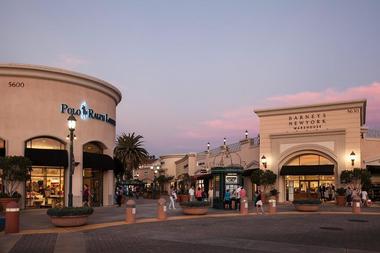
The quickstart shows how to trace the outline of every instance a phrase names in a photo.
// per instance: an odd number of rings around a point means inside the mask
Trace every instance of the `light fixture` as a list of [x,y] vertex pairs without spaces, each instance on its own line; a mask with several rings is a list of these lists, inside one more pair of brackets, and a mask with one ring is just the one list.
[[356,155],[353,150],[350,155],[351,163],[353,167],[354,165],[354,164],[356,157]]
[[265,156],[263,155],[261,158],[261,163],[263,164],[264,168],[267,168],[267,161]]
[[73,148],[74,133],[76,126],[76,120],[74,116],[72,115],[70,115],[67,120],[68,127],[69,131],[70,147],[69,160],[69,182],[68,201],[68,207],[73,207],[73,198],[72,187],[73,183],[72,176],[74,173],[75,168],[75,164]]
[[75,130],[76,126],[76,120],[74,116],[72,115],[71,114],[67,120],[68,122],[68,126],[69,130]]
[[155,175],[158,171],[156,170],[154,170]]
[[207,149],[209,152],[210,148],[210,142],[208,142],[207,145]]
[[153,166],[149,166],[151,167],[149,168],[153,170],[154,167]]
[[245,138],[248,139],[248,130],[246,130],[245,133]]
[[226,146],[226,138],[224,136],[224,146]]

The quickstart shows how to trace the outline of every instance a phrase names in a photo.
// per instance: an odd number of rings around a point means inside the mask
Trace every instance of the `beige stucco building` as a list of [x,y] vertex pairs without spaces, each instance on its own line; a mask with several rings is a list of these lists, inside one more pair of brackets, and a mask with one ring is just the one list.
[[280,201],[293,200],[297,195],[307,191],[315,192],[321,184],[340,186],[339,177],[342,171],[356,167],[361,168],[365,167],[364,157],[368,156],[366,149],[368,145],[380,148],[380,140],[374,140],[370,141],[366,139],[364,126],[366,119],[366,100],[352,101],[273,109],[255,110],[260,120],[260,158],[266,157],[266,165],[260,163],[261,169],[270,169],[278,175],[277,188],[280,192]]
[[[181,175],[188,174],[191,178],[191,184],[209,190],[217,191],[229,179],[240,177],[233,185],[225,185],[231,190],[236,189],[241,182],[247,191],[248,197],[252,199],[253,193],[257,187],[251,183],[251,177],[253,170],[260,168],[264,170],[272,170],[277,176],[277,180],[274,186],[279,192],[279,201],[291,201],[298,198],[303,198],[308,193],[317,195],[318,187],[340,187],[340,175],[343,170],[357,168],[366,168],[372,172],[372,182],[379,198],[380,198],[380,131],[369,130],[365,127],[366,117],[366,99],[332,103],[254,110],[259,118],[259,136],[254,138],[246,136],[236,143],[226,144],[194,154],[190,153],[181,157],[171,157],[175,163],[175,169],[171,167],[170,174],[176,177],[177,182],[181,181]],[[226,174],[212,174],[212,168],[218,168],[219,172],[226,168]],[[229,168],[242,168],[241,172],[228,173]]]
[[74,206],[81,206],[83,185],[88,184],[94,197],[93,205],[113,205],[114,184],[113,161],[113,151],[115,144],[116,107],[121,100],[121,94],[119,90],[105,81],[85,75],[65,70],[47,67],[27,65],[0,64],[0,93],[2,98],[0,102],[0,139],[2,155],[16,155],[29,157],[33,163],[33,169],[30,180],[20,189],[23,194],[23,202],[27,206],[50,206],[67,202],[68,185],[68,151],[69,147],[67,119],[71,113],[76,117],[77,122],[75,131],[74,152],[75,161],[79,163],[75,170],[73,177],[73,200]]

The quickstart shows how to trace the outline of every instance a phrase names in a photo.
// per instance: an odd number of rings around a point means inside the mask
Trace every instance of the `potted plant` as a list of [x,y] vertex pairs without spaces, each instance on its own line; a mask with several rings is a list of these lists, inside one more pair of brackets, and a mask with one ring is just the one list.
[[336,193],[337,191],[336,202],[338,206],[345,206],[346,202],[345,193],[346,195],[346,189],[342,187],[338,188],[337,187]]
[[315,212],[319,210],[321,203],[322,202],[318,199],[301,199],[297,200],[294,200],[293,203],[297,211],[308,212]]
[[51,208],[47,210],[47,215],[49,215],[51,219],[51,222],[56,226],[62,227],[66,227],[81,226],[86,224],[88,216],[92,214],[94,210],[93,209],[92,207],[65,207],[63,208]]
[[184,214],[193,215],[202,215],[207,214],[209,205],[209,202],[205,201],[187,201],[189,202],[184,202],[180,203],[182,210]]
[[263,186],[263,191],[261,195],[261,198],[263,203],[267,203],[265,192],[266,192],[267,187],[275,184],[277,177],[277,176],[273,171],[269,170],[265,170],[257,169],[258,170],[254,170],[251,176],[251,181],[258,186]]
[[0,175],[4,184],[4,191],[0,193],[0,203],[3,207],[5,209],[6,204],[12,200],[17,202],[22,196],[16,191],[20,183],[24,183],[28,179],[30,170],[31,170],[32,162],[28,158],[21,156],[7,156],[5,157],[0,157],[0,168],[1,172]]

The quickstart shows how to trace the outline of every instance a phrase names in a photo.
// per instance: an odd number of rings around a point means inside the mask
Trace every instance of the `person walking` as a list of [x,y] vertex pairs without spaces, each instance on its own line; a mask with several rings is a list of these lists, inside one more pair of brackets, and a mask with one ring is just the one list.
[[90,205],[90,195],[91,197],[89,186],[86,184],[84,184],[83,199],[83,206],[85,206],[89,207]]
[[175,202],[173,202],[177,199],[176,194],[176,193],[173,186],[170,186],[169,195],[170,201],[168,209],[176,209],[175,204]]
[[263,208],[263,203],[261,199],[261,192],[260,190],[255,193],[257,193],[256,204],[256,210],[258,215],[259,213],[259,208],[261,209],[261,213],[264,214],[265,214]]
[[196,198],[198,201],[202,201],[202,191],[200,187],[198,187],[195,194]]
[[115,195],[116,193],[116,200],[118,207],[121,207],[122,195],[122,189],[118,187],[116,189]]
[[368,194],[366,190],[364,190],[366,189],[362,190],[360,195],[361,197],[361,201],[363,206],[367,207],[368,205]]
[[239,186],[236,190],[236,200],[235,209],[236,209],[240,210],[240,206],[241,204],[240,200],[241,198],[241,189],[243,189]]
[[226,209],[226,204],[228,207],[228,209],[231,209],[231,195],[229,189],[227,189],[224,197],[224,209]]
[[194,188],[192,185],[188,192],[189,193],[190,201],[194,201],[195,200],[194,196],[195,192],[194,193]]

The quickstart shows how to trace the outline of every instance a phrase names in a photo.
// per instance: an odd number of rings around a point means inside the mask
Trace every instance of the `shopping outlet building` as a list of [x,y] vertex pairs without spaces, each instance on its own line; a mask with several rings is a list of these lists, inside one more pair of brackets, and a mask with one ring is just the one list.
[[69,147],[67,119],[71,113],[76,117],[77,122],[75,131],[74,150],[74,156],[77,163],[73,177],[73,206],[81,206],[83,185],[88,184],[93,195],[92,205],[96,206],[113,204],[114,184],[114,170],[113,151],[115,143],[116,107],[121,100],[121,94],[119,90],[108,83],[93,77],[69,71],[47,67],[27,65],[0,64],[0,93],[2,98],[0,102],[0,156],[25,156],[31,159],[33,166],[30,179],[18,189],[22,194],[22,204],[27,207],[46,206],[54,206],[68,201],[69,174],[68,169],[68,153]]
[[[370,170],[372,174],[373,189],[377,199],[380,200],[380,131],[369,130],[365,127],[366,117],[366,100],[351,101],[282,108],[255,110],[260,122],[259,129],[259,136],[254,138],[243,137],[241,141],[231,144],[226,143],[218,147],[194,154],[183,155],[176,160],[175,180],[171,183],[182,187],[184,178],[191,177],[196,187],[201,187],[215,199],[221,201],[227,188],[231,191],[235,189],[242,183],[247,190],[250,199],[256,187],[252,184],[250,178],[253,171],[259,168],[272,170],[277,176],[277,180],[274,186],[279,192],[279,201],[289,201],[306,197],[307,192],[317,196],[317,190],[320,185],[340,187],[339,176],[344,169],[363,168]],[[165,155],[161,159],[166,160]]]

